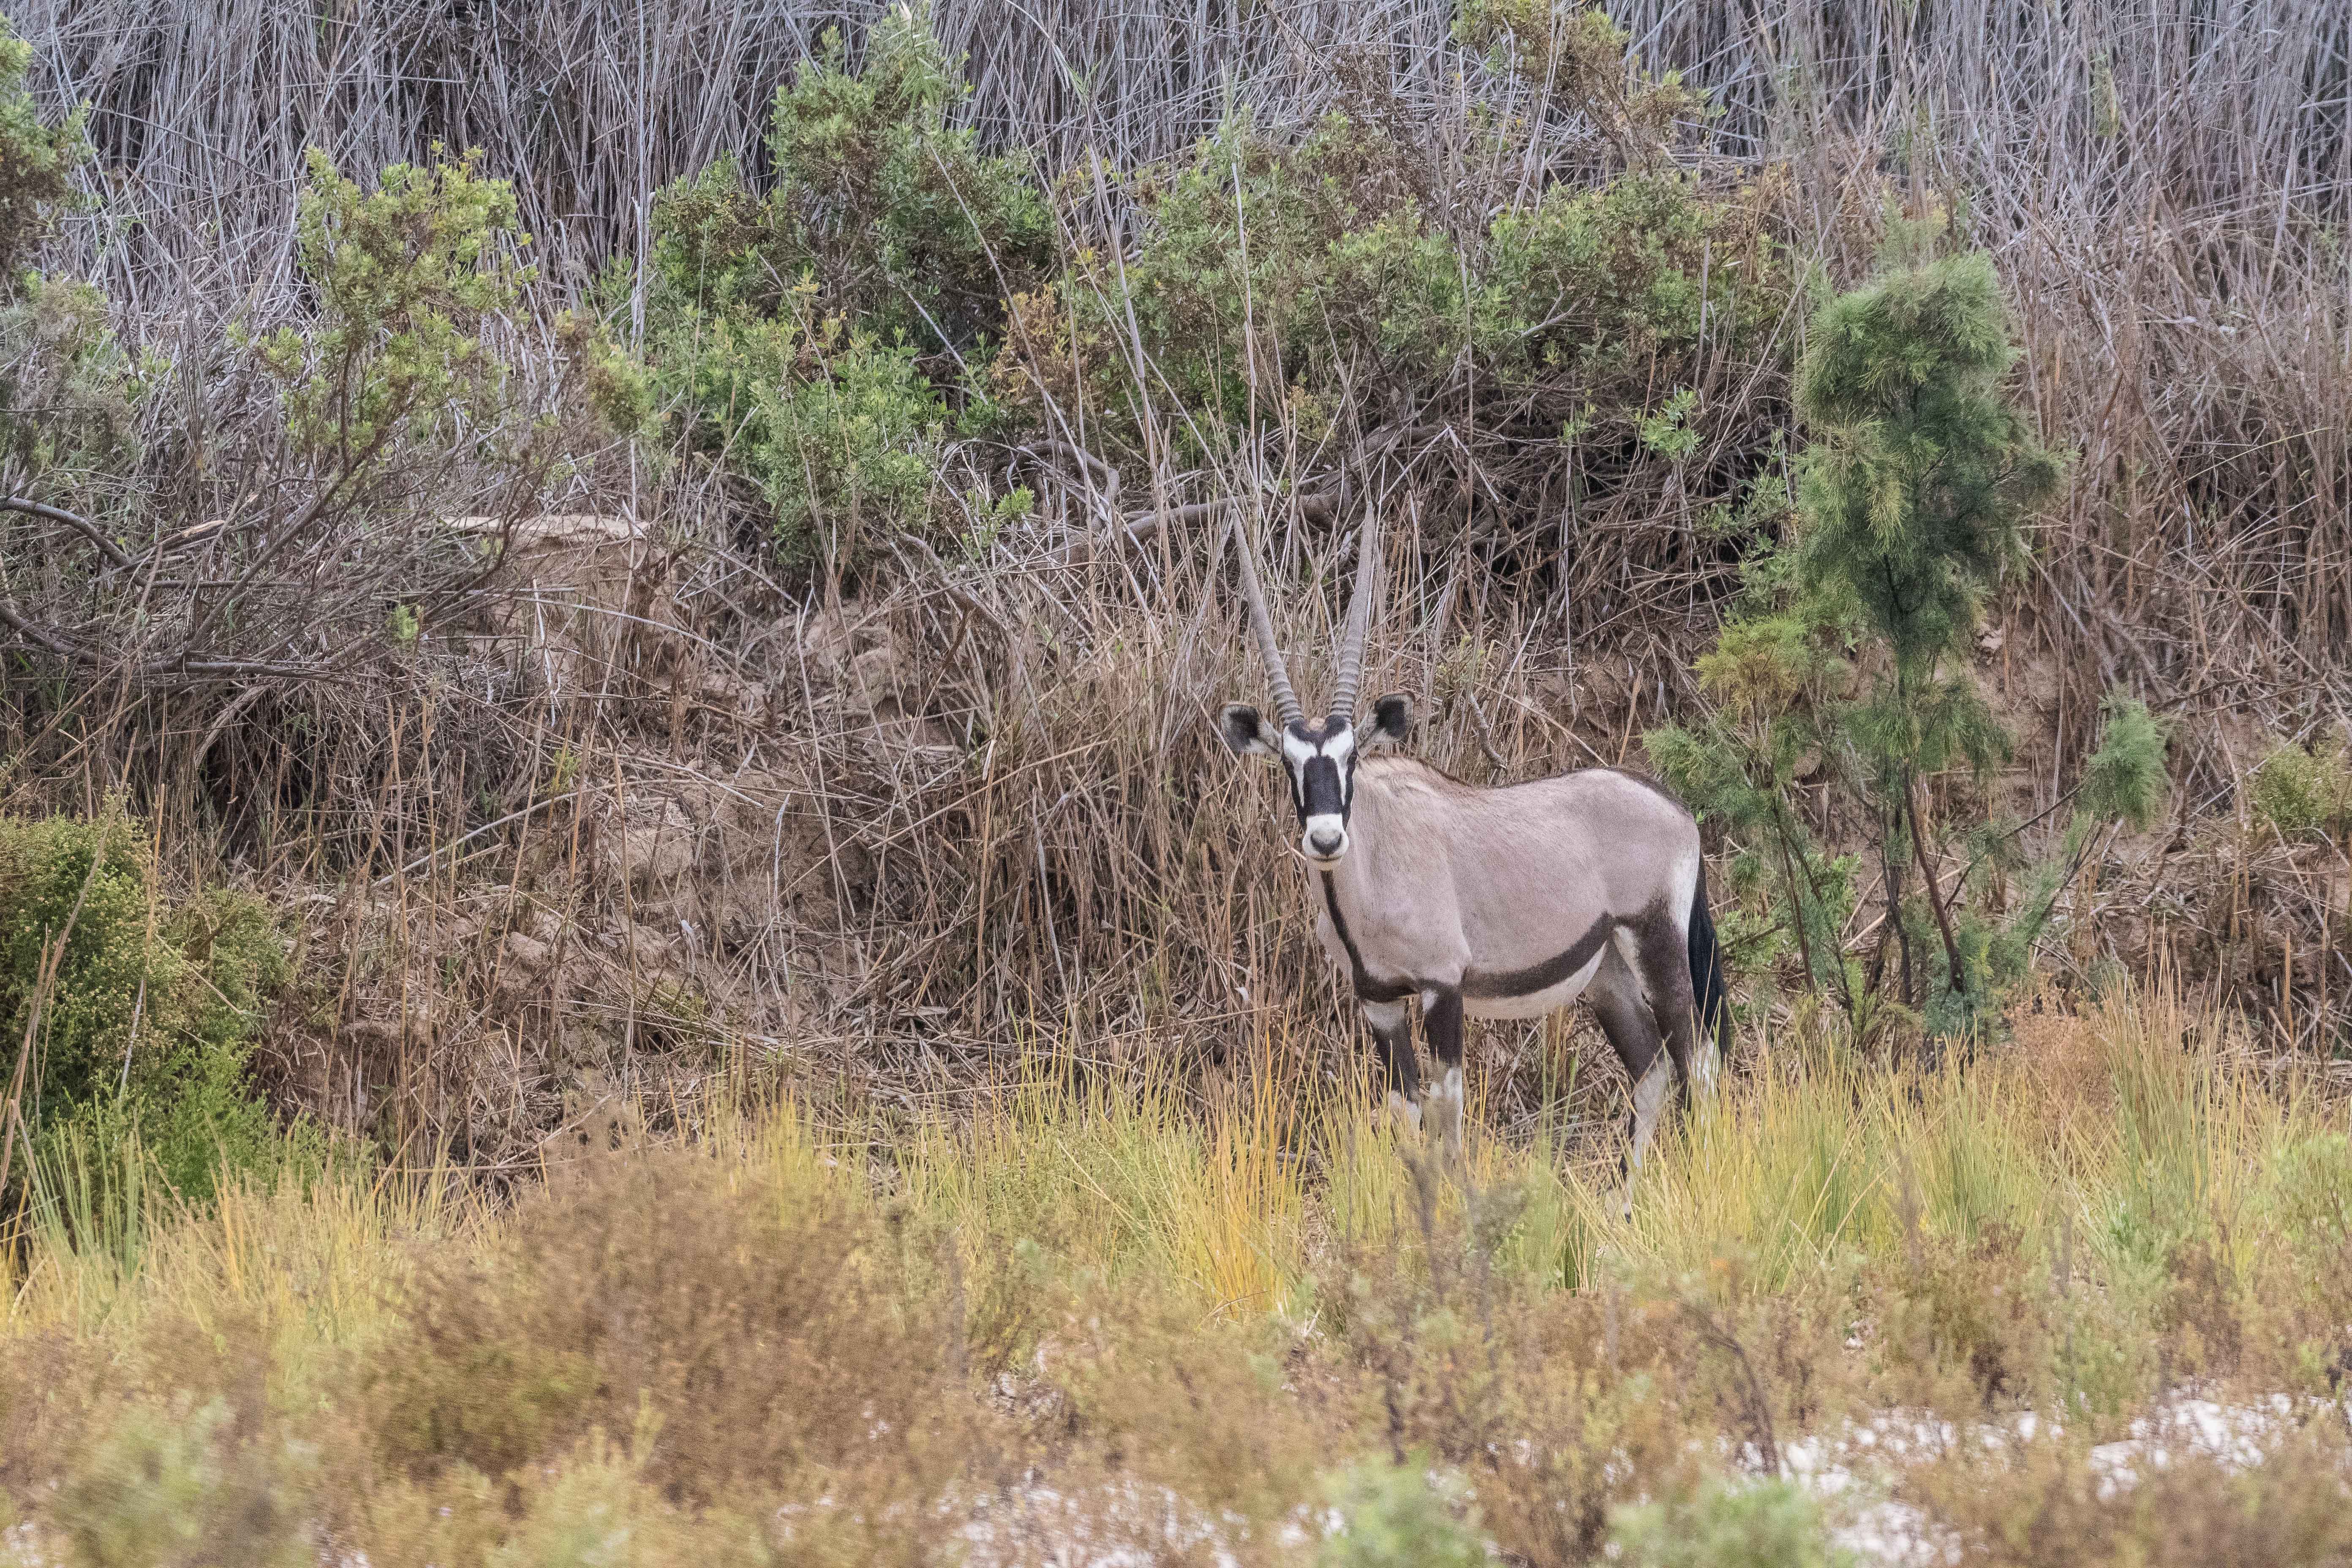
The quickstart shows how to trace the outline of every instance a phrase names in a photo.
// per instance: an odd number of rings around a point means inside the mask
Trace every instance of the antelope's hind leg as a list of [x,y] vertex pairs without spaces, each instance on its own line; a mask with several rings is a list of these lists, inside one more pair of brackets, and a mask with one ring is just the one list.
[[1671,1068],[1657,1024],[1633,969],[1617,943],[1612,943],[1585,997],[1627,1072],[1631,1093],[1626,1150],[1622,1157],[1622,1213],[1631,1218],[1633,1185],[1664,1102]]
[[1699,1061],[1699,1051],[1712,1047],[1699,1038],[1696,993],[1691,975],[1686,922],[1678,921],[1663,910],[1654,910],[1633,930],[1635,969],[1654,1024],[1675,1068],[1678,1106],[1687,1110],[1696,1073],[1707,1070],[1711,1064]]
[[1384,1070],[1388,1108],[1401,1128],[1418,1134],[1422,1128],[1421,1087],[1411,1036],[1408,1011],[1403,1002],[1361,1000],[1359,1005],[1377,1045]]

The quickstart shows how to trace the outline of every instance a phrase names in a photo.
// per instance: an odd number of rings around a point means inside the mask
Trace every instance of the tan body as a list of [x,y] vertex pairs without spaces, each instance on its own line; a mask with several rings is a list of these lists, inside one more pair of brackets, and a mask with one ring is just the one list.
[[[1632,775],[1599,768],[1495,789],[1469,786],[1409,757],[1368,754],[1357,763],[1349,851],[1332,872],[1339,902],[1370,973],[1379,979],[1410,982],[1413,990],[1464,987],[1465,979],[1526,971],[1555,957],[1600,919],[1633,920],[1651,909],[1687,904],[1701,854],[1696,822],[1663,791]],[[1574,1001],[1580,988],[1516,995],[1465,989],[1465,1010],[1471,1016],[1538,1017]],[[1349,960],[1327,911],[1317,924],[1326,948],[1343,967]]]
[[1326,718],[1310,721],[1288,678],[1245,530],[1236,527],[1236,561],[1251,628],[1276,702],[1276,723],[1248,704],[1227,704],[1218,715],[1218,731],[1234,752],[1277,761],[1301,831],[1297,845],[1319,900],[1318,938],[1349,973],[1385,1063],[1392,1104],[1418,1128],[1422,1097],[1405,1003],[1418,994],[1441,1076],[1433,1090],[1446,1145],[1458,1153],[1463,1125],[1464,1016],[1538,1017],[1586,997],[1633,1083],[1627,1191],[1676,1069],[1684,1088],[1712,1078],[1717,1042],[1728,1038],[1722,964],[1706,900],[1703,857],[1695,819],[1660,786],[1629,773],[1600,768],[1496,789],[1467,785],[1412,759],[1360,752],[1376,742],[1402,743],[1413,724],[1408,698],[1392,692],[1358,713],[1357,694],[1378,569],[1377,515],[1368,514],[1359,538],[1356,582]]
[[1714,1051],[1697,1029],[1687,940],[1701,879],[1700,836],[1690,814],[1661,788],[1635,775],[1601,768],[1495,789],[1469,785],[1406,757],[1365,754],[1356,763],[1347,854],[1326,869],[1310,868],[1318,937],[1335,963],[1354,976],[1366,1019],[1384,1050],[1399,1110],[1418,1121],[1416,1086],[1402,997],[1419,995],[1441,1077],[1429,1089],[1448,1142],[1458,1141],[1461,1122],[1461,1016],[1540,1017],[1587,996],[1634,1084],[1630,1166],[1638,1164],[1675,1068],[1687,1082],[1711,1079]]

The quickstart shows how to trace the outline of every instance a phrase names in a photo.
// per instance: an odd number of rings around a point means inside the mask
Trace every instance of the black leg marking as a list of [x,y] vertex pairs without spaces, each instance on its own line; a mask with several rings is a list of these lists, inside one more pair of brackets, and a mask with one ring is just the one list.
[[1461,993],[1454,990],[1441,990],[1434,993],[1435,1002],[1426,1009],[1425,1023],[1433,1053],[1440,1071],[1461,1068],[1464,1058],[1464,1005]]

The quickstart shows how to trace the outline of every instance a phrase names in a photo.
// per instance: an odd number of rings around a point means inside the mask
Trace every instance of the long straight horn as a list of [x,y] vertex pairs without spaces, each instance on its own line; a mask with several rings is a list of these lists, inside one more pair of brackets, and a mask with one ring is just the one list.
[[1251,627],[1273,691],[1282,724],[1286,728],[1301,718],[1303,710],[1294,690],[1275,638],[1264,589],[1256,569],[1254,546],[1245,513],[1237,510],[1234,526],[1236,541],[1238,567]]
[[1356,700],[1374,593],[1374,581],[1378,568],[1377,513],[1369,506],[1360,534],[1359,563],[1346,627],[1339,651],[1331,714],[1354,722]]

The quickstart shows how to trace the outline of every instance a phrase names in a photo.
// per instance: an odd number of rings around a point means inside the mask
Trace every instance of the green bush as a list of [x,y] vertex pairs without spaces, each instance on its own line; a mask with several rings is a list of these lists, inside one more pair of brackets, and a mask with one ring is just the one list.
[[1339,1521],[1339,1529],[1324,1542],[1318,1560],[1321,1568],[1465,1568],[1490,1561],[1486,1542],[1475,1525],[1457,1519],[1440,1484],[1433,1480],[1425,1465],[1395,1465],[1370,1460],[1352,1467],[1328,1479],[1327,1496]]
[[77,1562],[96,1568],[175,1568],[229,1562],[262,1568],[316,1562],[318,1553],[306,1539],[303,1505],[316,1483],[317,1456],[312,1445],[268,1441],[242,1433],[236,1414],[218,1397],[195,1405],[184,1396],[168,1407],[125,1405],[76,1463],[58,1502],[58,1516]]
[[1631,1568],[1828,1568],[1851,1562],[1851,1555],[1832,1548],[1816,1503],[1795,1483],[1773,1479],[1742,1486],[1713,1479],[1689,1498],[1620,1508],[1612,1514],[1612,1559]]
[[656,209],[656,249],[647,348],[658,391],[685,421],[688,446],[755,480],[773,512],[777,552],[787,563],[853,567],[870,548],[898,531],[931,532],[940,497],[934,484],[950,408],[933,375],[953,380],[957,355],[1000,324],[1004,291],[1029,284],[1045,265],[1051,226],[1046,204],[1015,161],[981,155],[971,133],[946,125],[947,104],[962,90],[922,15],[902,9],[877,24],[862,69],[848,69],[838,37],[778,95],[770,141],[778,173],[774,189],[759,195],[727,161],[667,192]]
[[786,561],[855,562],[877,534],[929,531],[946,411],[943,403],[918,367],[911,346],[880,344],[863,333],[844,334],[838,317],[824,321],[806,341],[815,373],[780,378],[757,389],[745,437],[745,455],[775,512],[779,552]]
[[137,458],[133,415],[143,385],[155,367],[134,363],[110,328],[104,297],[86,282],[45,277],[29,265],[52,231],[56,213],[73,200],[72,173],[89,155],[79,110],[56,125],[44,124],[25,80],[33,51],[0,20],[0,454],[18,473],[15,483],[52,471],[123,473]]
[[[877,26],[866,59],[853,68],[836,39],[778,96],[772,132],[775,183],[755,191],[740,167],[724,161],[665,193],[657,209],[646,353],[686,447],[756,483],[774,513],[778,552],[788,562],[848,568],[896,529],[940,533],[948,499],[929,482],[950,426],[966,434],[1083,436],[1113,464],[1145,454],[1193,462],[1276,422],[1319,444],[1346,414],[1370,425],[1471,391],[1507,401],[1510,425],[1574,433],[1588,449],[1618,448],[1578,471],[1662,479],[1701,449],[1732,475],[1763,458],[1696,391],[1700,350],[1742,356],[1771,373],[1786,368],[1781,324],[1793,285],[1765,184],[1714,192],[1653,159],[1628,159],[1626,173],[1507,199],[1477,174],[1447,175],[1413,138],[1378,116],[1328,115],[1300,133],[1263,131],[1244,110],[1164,163],[1088,177],[1048,191],[1018,162],[979,153],[946,116],[961,92],[919,10],[895,11]],[[1633,66],[1623,36],[1597,13],[1536,42],[1574,58],[1572,83],[1617,140],[1654,138],[1697,101]],[[1522,126],[1477,120],[1475,167],[1515,166]],[[1475,30],[1489,41],[1536,24],[1536,8],[1486,6]],[[1108,205],[1130,216],[1106,230],[1096,178],[1121,186]]]
[[2340,838],[2352,830],[2352,756],[2340,742],[2309,748],[2290,743],[2280,746],[2263,760],[2250,789],[2254,816],[2284,839]]
[[135,415],[162,363],[135,360],[112,331],[103,294],[86,282],[29,274],[19,282],[15,297],[0,308],[0,453],[25,476],[74,478],[129,472],[140,456]]
[[877,20],[861,69],[849,69],[839,32],[827,33],[823,52],[777,93],[769,141],[777,179],[768,194],[751,191],[734,163],[723,162],[666,193],[656,207],[657,284],[672,304],[719,316],[778,317],[802,313],[788,299],[803,283],[814,285],[814,315],[852,321],[886,342],[915,343],[929,354],[967,347],[1000,323],[1005,294],[1031,285],[1051,258],[1050,210],[1020,160],[980,153],[973,132],[947,125],[947,108],[968,91],[931,31],[927,10],[898,6]]
[[[1308,437],[1345,402],[1425,402],[1465,374],[1494,384],[1535,426],[1606,427],[1633,439],[1645,416],[1690,377],[1703,319],[1717,347],[1765,359],[1790,287],[1785,259],[1765,232],[1756,191],[1710,195],[1681,174],[1627,173],[1597,185],[1554,184],[1528,205],[1507,205],[1485,229],[1457,238],[1439,225],[1420,153],[1378,124],[1333,113],[1295,142],[1263,133],[1244,113],[1181,158],[1133,177],[1132,194],[1146,227],[1129,259],[1111,264],[1112,237],[1074,257],[1044,310],[1019,300],[992,382],[1008,403],[1035,405],[1040,388],[1065,399],[1084,389],[1092,422],[1123,433],[1139,395],[1182,406],[1186,439],[1194,426],[1244,426],[1251,405],[1286,403]],[[1145,385],[1136,386],[1129,320],[1149,363]]]
[[175,1190],[199,1201],[212,1194],[221,1169],[266,1169],[277,1164],[286,1147],[273,1116],[247,1082],[253,1039],[269,999],[291,979],[285,942],[268,909],[249,895],[217,889],[167,909],[143,838],[133,822],[113,814],[101,818],[0,822],[0,1015],[12,1047],[32,1037],[24,1099],[37,1156],[94,1138],[102,1150],[134,1136]]
[[[2141,702],[2118,690],[2105,699],[2101,743],[2083,773],[2074,819],[2038,866],[2026,864],[2019,824],[1993,819],[1980,789],[2013,745],[1973,679],[1978,633],[1998,584],[2027,555],[2026,519],[2058,490],[2064,465],[2036,440],[2007,383],[2016,353],[1997,276],[1982,254],[1932,255],[1933,231],[1899,228],[1881,274],[1819,310],[1796,391],[1812,438],[1798,462],[1800,525],[1793,542],[1759,553],[1715,649],[1697,662],[1701,684],[1718,706],[1699,723],[1653,731],[1647,743],[1664,777],[1734,839],[1732,887],[1779,907],[1776,921],[1799,948],[1811,983],[1842,1005],[1858,1038],[1902,1018],[1937,1040],[1990,1029],[1999,995],[2024,977],[2032,948],[2102,828],[2114,822],[2145,828],[2164,806],[2168,731]],[[1835,786],[1835,806],[1874,840],[1874,873],[1860,879],[1831,860],[1790,798],[1796,779],[1819,775]],[[1874,948],[1867,956],[1844,950],[1858,887],[1881,898]],[[2026,871],[2027,893],[2011,904],[2004,878]]]
[[34,57],[32,46],[16,37],[11,25],[0,19],[0,289],[16,289],[34,252],[48,237],[56,210],[70,199],[72,173],[89,153],[79,110],[59,125],[45,125],[25,80]]
[[339,484],[356,486],[392,467],[404,446],[484,440],[509,413],[509,367],[485,350],[479,332],[487,318],[514,306],[533,274],[516,261],[515,205],[510,186],[478,176],[473,157],[427,166],[393,165],[370,192],[341,174],[324,153],[312,150],[299,217],[300,266],[320,298],[317,320],[306,331],[285,326],[253,342],[261,367],[280,386],[296,448]]

